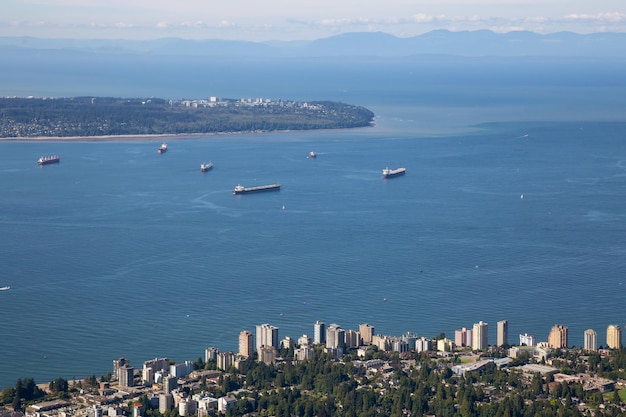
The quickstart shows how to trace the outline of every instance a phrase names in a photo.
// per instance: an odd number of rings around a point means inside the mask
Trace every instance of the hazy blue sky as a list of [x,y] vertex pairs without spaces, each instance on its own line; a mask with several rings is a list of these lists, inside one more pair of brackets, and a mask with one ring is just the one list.
[[78,0],[0,0],[0,36],[34,36],[38,37],[151,39],[165,37],[178,37],[195,39],[286,40],[314,39],[347,32],[366,31],[382,31],[402,37],[414,36],[434,29],[465,30],[488,29],[500,32],[516,30],[530,30],[542,33],[569,31],[584,33],[607,31],[626,32],[626,0],[360,0]]

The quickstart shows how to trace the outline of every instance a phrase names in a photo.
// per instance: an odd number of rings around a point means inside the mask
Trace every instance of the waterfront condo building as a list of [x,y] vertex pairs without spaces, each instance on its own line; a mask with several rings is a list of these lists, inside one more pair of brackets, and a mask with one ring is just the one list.
[[235,358],[233,353],[231,352],[220,352],[217,356],[217,368],[221,370],[228,370],[233,364],[234,366],[234,360]]
[[607,340],[606,338],[607,347],[611,349],[621,349],[621,327],[618,325],[609,325],[607,328]]
[[427,352],[431,350],[431,341],[428,339],[422,336],[422,337],[418,338],[415,343],[415,350],[418,352]]
[[379,350],[384,351],[390,350],[392,346],[392,341],[390,336],[382,335],[374,335],[372,341],[372,345],[377,347]]
[[177,378],[181,378],[189,374],[193,371],[193,361],[184,361],[186,362],[177,363],[170,365],[169,369],[169,373]]
[[123,358],[121,358],[114,360],[113,361],[113,377],[119,380],[120,370],[122,367],[126,366],[130,366],[130,361],[126,358],[121,357]]
[[262,324],[256,326],[256,349],[258,353],[262,346],[270,346],[277,350],[279,349],[279,343],[278,332],[279,328],[268,324]]
[[453,349],[454,344],[453,341],[447,338],[445,338],[437,340],[437,351],[442,352],[451,352]]
[[159,371],[168,370],[169,370],[171,364],[169,359],[167,358],[156,358],[144,362],[143,365],[143,369],[151,368],[155,373]]
[[584,344],[583,346],[585,351],[597,351],[598,347],[597,342],[597,332],[592,329],[588,329],[584,331]]
[[214,361],[218,360],[217,359],[217,355],[219,354],[219,349],[215,347],[209,347],[205,349],[205,362]]
[[298,339],[297,344],[300,346],[309,346],[312,344],[312,340],[311,339],[308,335],[304,334]]
[[482,350],[488,348],[488,324],[482,321],[473,325],[472,334],[472,350]]
[[497,346],[501,346],[508,345],[508,321],[506,320],[502,320],[498,322],[497,323]]
[[372,339],[375,331],[374,327],[366,323],[364,324],[360,324],[359,327],[359,332],[362,340],[362,344],[364,345],[368,345],[372,344]]
[[360,332],[355,330],[350,329],[345,331],[344,336],[345,347],[350,348],[356,348],[360,346],[361,344],[361,337]]
[[280,343],[280,348],[283,349],[289,349],[295,347],[295,343],[293,339],[289,336],[287,336],[281,340]]
[[165,371],[169,371],[170,367],[170,360],[167,358],[157,358],[143,362],[142,377],[144,385],[149,386],[155,382],[155,376],[158,372]]
[[401,337],[402,339],[406,341],[409,347],[409,350],[413,350],[415,349],[416,341],[418,337],[416,333],[410,332],[405,332]]
[[326,334],[326,348],[345,348],[345,332],[339,325],[335,324],[331,324],[327,329]]
[[472,329],[467,329],[464,327],[455,331],[455,335],[454,342],[457,347],[464,347],[472,345]]
[[536,345],[536,341],[534,336],[526,333],[519,335],[519,345],[522,346],[534,346]]
[[314,324],[314,343],[317,344],[325,344],[326,340],[326,330],[325,323],[320,321],[316,321]]
[[402,353],[404,353],[409,351],[409,345],[407,341],[401,338],[397,338],[392,341],[392,351]]
[[118,371],[119,384],[120,386],[129,387],[134,386],[134,367],[127,365],[123,365],[125,366],[120,367]]
[[239,352],[238,350],[239,355],[243,356],[247,358],[252,356],[254,352],[254,336],[251,332],[247,330],[242,330],[239,335]]
[[552,327],[548,339],[548,347],[555,349],[567,348],[568,344],[568,327],[558,324],[557,324]]

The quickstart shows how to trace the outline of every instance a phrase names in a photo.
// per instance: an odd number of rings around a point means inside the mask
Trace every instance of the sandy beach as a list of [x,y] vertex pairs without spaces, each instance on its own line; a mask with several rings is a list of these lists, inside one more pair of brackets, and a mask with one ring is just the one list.
[[[0,137],[0,142],[5,141],[35,142],[52,141],[58,142],[63,141],[113,142],[148,141],[164,141],[206,137],[213,136],[227,136],[249,134],[280,133],[290,133],[294,130],[268,130],[266,131],[258,130],[256,131],[226,132],[195,133],[175,134],[151,134],[129,135],[114,135],[92,136],[66,136],[60,137],[56,136],[18,137]],[[303,130],[297,130],[301,132],[312,131],[324,131],[330,129],[307,129]]]
[[80,136],[50,137],[45,136],[37,137],[10,137],[0,138],[0,141],[18,141],[22,142],[27,141],[33,142],[48,141],[94,141],[103,142],[126,141],[157,141],[183,139],[198,137],[232,134],[237,134],[233,132],[234,133],[208,133],[186,134],[165,134],[143,135],[118,135],[96,136]]

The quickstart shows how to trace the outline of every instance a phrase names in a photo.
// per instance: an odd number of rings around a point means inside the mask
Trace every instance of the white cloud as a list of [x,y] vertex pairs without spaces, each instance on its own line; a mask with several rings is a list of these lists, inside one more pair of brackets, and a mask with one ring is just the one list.
[[341,26],[350,25],[354,23],[355,22],[351,19],[343,18],[332,18],[328,19],[324,19],[318,22],[322,26]]
[[431,22],[436,19],[435,18],[434,16],[421,13],[417,13],[419,14],[415,14],[412,19],[414,22],[421,23],[427,22]]
[[222,21],[218,22],[217,27],[227,28],[228,27],[234,27],[238,26],[234,23],[227,20],[220,20]]
[[543,16],[537,16],[533,17],[530,17],[524,18],[524,22],[527,23],[545,23],[549,21],[549,20],[547,17]]
[[498,26],[490,27],[489,30],[490,30],[497,33],[504,33],[528,30],[524,27],[522,26],[518,26],[512,25],[514,26]]
[[607,22],[618,23],[626,21],[626,14],[617,12],[606,12],[608,13],[586,14],[572,14],[565,16],[565,20],[577,20],[588,21]]

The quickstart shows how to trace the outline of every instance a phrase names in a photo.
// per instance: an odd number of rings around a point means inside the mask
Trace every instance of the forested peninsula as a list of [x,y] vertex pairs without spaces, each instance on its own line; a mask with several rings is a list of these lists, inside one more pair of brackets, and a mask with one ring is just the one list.
[[307,102],[261,99],[231,99],[213,98],[198,100],[172,100],[153,98],[76,97],[70,98],[34,98],[6,97],[0,99],[0,138],[77,137],[147,135],[214,134],[220,133],[351,128],[373,125],[374,113],[364,107],[329,101],[315,101]]

